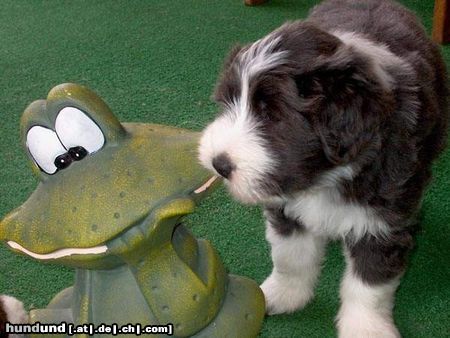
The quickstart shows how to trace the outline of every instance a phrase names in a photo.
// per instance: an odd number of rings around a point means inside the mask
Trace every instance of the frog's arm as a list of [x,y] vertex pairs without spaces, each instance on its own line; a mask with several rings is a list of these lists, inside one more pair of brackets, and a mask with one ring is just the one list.
[[157,224],[153,230],[153,242],[148,251],[136,262],[128,262],[135,266],[135,278],[149,306],[160,324],[173,323],[175,336],[190,336],[203,328],[214,319],[220,308],[225,294],[227,275],[218,255],[208,241],[195,239],[181,224],[175,233],[177,221],[169,221],[181,210],[186,210],[190,208],[187,204],[194,203],[189,200],[175,200],[154,214]]
[[146,259],[144,264],[136,274],[136,278],[149,305],[161,324],[173,323],[176,336],[190,336],[206,326],[215,316],[219,310],[225,293],[225,284],[227,280],[225,270],[212,246],[207,241],[201,240],[198,243],[198,260],[197,273],[192,270],[186,263],[182,261],[170,243],[160,249],[159,253],[155,253]]

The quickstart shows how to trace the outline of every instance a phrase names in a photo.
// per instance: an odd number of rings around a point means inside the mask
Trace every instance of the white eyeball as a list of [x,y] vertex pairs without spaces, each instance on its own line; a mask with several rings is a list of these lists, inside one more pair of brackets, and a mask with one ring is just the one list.
[[91,153],[95,152],[102,148],[105,142],[105,138],[101,130],[96,123],[80,110],[74,107],[64,107],[59,113],[56,119],[55,124],[56,133],[64,146],[67,149],[78,146],[81,146]]
[[53,174],[57,171],[57,167],[55,165],[55,160],[58,156],[68,152],[63,146],[58,138],[57,134],[53,130],[40,126],[34,126],[28,131],[26,144],[34,160],[42,170],[49,174]]

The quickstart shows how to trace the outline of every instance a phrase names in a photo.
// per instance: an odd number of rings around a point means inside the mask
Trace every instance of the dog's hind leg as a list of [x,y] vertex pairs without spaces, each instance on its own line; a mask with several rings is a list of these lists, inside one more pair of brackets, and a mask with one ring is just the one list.
[[265,296],[266,302],[266,310],[268,314],[276,314],[293,312],[303,307],[313,298],[315,285],[319,274],[327,240],[323,237],[313,234],[308,231],[301,225],[294,221],[287,219],[281,214],[272,210],[266,210],[265,214],[267,218],[266,238],[271,245],[271,251],[273,263],[273,270],[271,274],[264,282],[261,286]]

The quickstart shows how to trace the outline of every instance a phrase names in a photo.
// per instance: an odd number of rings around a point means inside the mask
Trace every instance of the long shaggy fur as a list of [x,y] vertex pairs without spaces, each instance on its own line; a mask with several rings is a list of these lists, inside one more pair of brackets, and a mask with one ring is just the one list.
[[[392,322],[391,313],[395,289],[406,266],[407,255],[413,244],[412,229],[424,190],[430,181],[432,163],[445,146],[448,117],[448,95],[446,70],[437,45],[429,40],[422,26],[411,12],[391,0],[328,0],[315,7],[306,20],[287,23],[260,40],[243,47],[236,47],[227,59],[214,96],[224,111],[204,131],[199,151],[201,163],[225,178],[231,193],[244,203],[258,203],[264,206],[268,229],[267,236],[272,248],[274,271],[262,286],[270,313],[290,312],[304,305],[311,298],[314,281],[319,269],[323,248],[328,239],[343,239],[348,265],[341,292],[342,306],[338,320],[339,335],[346,338],[353,329],[357,337],[395,337],[399,335]],[[361,312],[364,323],[358,323],[350,317]],[[308,268],[314,276],[307,277]],[[315,248],[308,252],[301,248]]]

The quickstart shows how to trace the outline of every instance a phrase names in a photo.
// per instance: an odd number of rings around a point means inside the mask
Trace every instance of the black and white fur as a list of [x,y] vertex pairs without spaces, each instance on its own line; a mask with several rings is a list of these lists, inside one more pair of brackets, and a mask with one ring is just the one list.
[[303,307],[312,299],[327,241],[342,238],[347,266],[341,286],[341,306],[337,320],[339,337],[400,337],[392,318],[395,292],[406,265],[407,255],[412,246],[412,227],[425,188],[431,176],[431,164],[444,147],[447,125],[447,103],[446,70],[437,46],[428,39],[422,27],[413,14],[395,2],[387,0],[328,0],[315,7],[306,20],[288,23],[256,42],[233,50],[227,60],[214,97],[222,108],[221,114],[204,131],[199,150],[201,164],[224,177],[231,194],[245,203],[258,203],[264,206],[267,223],[266,237],[272,247],[273,271],[261,286],[265,294],[268,314],[276,314],[294,311]]
[[9,334],[5,332],[6,323],[15,324],[28,324],[28,320],[29,318],[27,313],[22,302],[13,297],[5,295],[0,295],[0,338],[22,338],[25,336],[21,334]]

